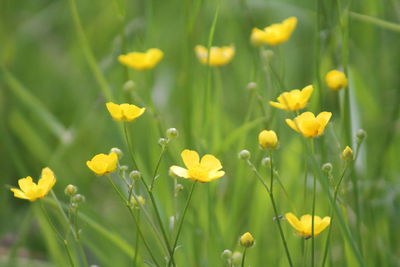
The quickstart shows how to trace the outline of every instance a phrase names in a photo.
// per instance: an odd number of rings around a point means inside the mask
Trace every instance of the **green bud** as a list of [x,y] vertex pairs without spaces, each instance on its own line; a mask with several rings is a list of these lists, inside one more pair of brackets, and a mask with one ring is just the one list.
[[160,146],[164,146],[168,144],[168,140],[165,138],[160,138],[158,141],[158,142]]
[[359,129],[356,133],[357,143],[359,144],[367,137],[367,133],[362,129]]
[[328,162],[328,163],[323,164],[321,170],[322,168],[322,171],[328,174],[332,171],[333,167],[331,163]]
[[168,139],[174,139],[178,137],[179,135],[179,133],[177,129],[175,128],[169,128],[166,132],[166,137],[167,135]]
[[123,157],[123,153],[121,149],[115,147],[111,149],[110,152],[110,153],[113,152],[117,154],[119,160],[120,159]]
[[124,84],[123,89],[126,91],[128,91],[134,88],[135,84],[136,83],[131,80],[129,80]]
[[226,249],[222,252],[221,257],[226,260],[230,260],[231,259],[233,254],[231,250],[227,249]]
[[271,159],[270,157],[267,157],[263,158],[261,162],[262,166],[267,167],[271,167]]
[[141,175],[142,174],[138,171],[136,170],[132,170],[134,171],[131,171],[129,175],[130,179],[135,180],[136,180],[140,179]]
[[84,196],[80,194],[77,194],[73,196],[71,201],[74,203],[79,204],[77,203],[81,203],[85,201],[85,197]]
[[71,184],[67,185],[64,191],[65,195],[70,196],[72,196],[76,194],[78,190],[77,187]]
[[237,265],[241,264],[242,258],[242,253],[237,251],[233,253],[232,258],[232,263],[235,265]]
[[245,150],[240,151],[239,154],[239,158],[243,160],[247,160],[250,159],[251,155],[249,151],[244,149]]
[[127,171],[128,170],[128,166],[124,165],[122,165],[118,168],[122,171]]

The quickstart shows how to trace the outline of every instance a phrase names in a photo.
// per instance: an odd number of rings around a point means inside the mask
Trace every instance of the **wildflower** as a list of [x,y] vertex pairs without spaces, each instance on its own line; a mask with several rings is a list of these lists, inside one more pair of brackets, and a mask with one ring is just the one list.
[[148,49],[145,53],[139,52],[132,52],[125,55],[119,55],[118,59],[120,63],[134,69],[139,70],[143,70],[150,69],[154,68],[163,57],[164,53],[159,49],[155,48],[150,48],[152,49]]
[[[300,220],[292,213],[287,213],[286,212],[285,217],[292,226],[294,228],[299,231],[297,234],[303,236],[307,238],[312,236],[312,216],[308,214],[301,217]],[[328,215],[322,219],[318,216],[314,216],[314,236],[316,236],[320,234],[325,228],[329,226],[331,219]]]
[[35,201],[37,199],[44,198],[49,192],[57,181],[53,172],[50,168],[46,167],[47,168],[42,169],[41,177],[37,184],[32,181],[32,177],[29,176],[18,180],[18,184],[21,189],[14,188],[9,189],[14,193],[14,197],[31,201]]
[[115,152],[117,155],[120,160],[122,158],[124,154],[123,154],[122,150],[116,147],[114,147],[109,151],[111,152]]
[[274,130],[264,130],[260,132],[258,137],[259,143],[262,149],[275,149],[277,146],[278,142],[278,138]]
[[145,108],[140,108],[134,105],[123,103],[125,104],[117,104],[110,102],[109,102],[105,104],[110,114],[113,118],[114,119],[118,121],[122,121],[129,122],[134,120],[143,114],[145,110]]
[[180,177],[195,180],[202,182],[208,182],[222,177],[226,173],[222,170],[221,172],[222,166],[219,160],[213,155],[207,154],[202,157],[200,162],[198,152],[186,149],[180,154],[187,169],[181,167],[175,166],[171,166],[170,169],[172,173]]
[[252,247],[254,243],[254,239],[252,235],[250,234],[252,233],[247,232],[241,236],[240,239],[240,245],[243,247],[248,248]]
[[283,109],[289,111],[295,111],[304,108],[308,103],[308,101],[313,91],[313,87],[312,85],[308,85],[300,91],[299,89],[292,90],[289,92],[285,92],[283,93],[277,98],[278,102],[276,102],[270,101],[269,104],[277,108]]
[[297,116],[294,120],[286,119],[286,123],[294,130],[300,133],[307,138],[321,136],[324,132],[324,130],[332,115],[332,112],[323,112],[319,113],[316,117],[312,112],[305,112]]
[[107,155],[102,153],[95,156],[89,161],[86,162],[86,164],[90,170],[92,170],[95,174],[99,175],[103,175],[108,174],[114,171],[117,167],[118,157],[116,153],[115,152],[111,152],[111,153]]
[[228,64],[232,59],[235,53],[235,49],[234,46],[212,47],[210,49],[210,55],[208,55],[208,49],[205,47],[200,45],[196,45],[195,50],[196,54],[199,60],[202,64],[207,65],[207,61],[209,66],[220,66]]
[[350,161],[353,160],[353,151],[349,146],[345,146],[347,147],[342,151],[342,159],[346,161]]
[[336,70],[332,70],[328,72],[325,77],[325,80],[328,86],[331,90],[336,91],[346,87],[348,83],[348,81],[345,74],[343,72]]
[[251,41],[254,45],[258,46],[263,44],[267,44],[273,46],[283,43],[289,40],[289,39],[297,24],[297,17],[289,17],[280,23],[271,25],[266,27],[262,30],[257,28],[253,28],[251,36]]

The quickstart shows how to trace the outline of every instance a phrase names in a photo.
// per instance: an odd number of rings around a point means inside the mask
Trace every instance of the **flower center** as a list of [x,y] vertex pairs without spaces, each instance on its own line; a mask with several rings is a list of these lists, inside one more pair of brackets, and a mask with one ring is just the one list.
[[190,178],[198,180],[204,180],[208,178],[209,171],[203,167],[202,167],[199,165],[193,167],[188,170],[188,174]]

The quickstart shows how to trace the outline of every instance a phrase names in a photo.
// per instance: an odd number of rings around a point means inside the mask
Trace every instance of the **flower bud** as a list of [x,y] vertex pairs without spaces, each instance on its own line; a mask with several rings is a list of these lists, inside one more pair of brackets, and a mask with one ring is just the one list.
[[[139,208],[141,207],[139,206],[144,206],[146,202],[146,200],[140,195],[135,198],[136,197],[131,197],[131,201],[130,201],[132,206],[138,209]],[[139,200],[139,204],[138,202]]]
[[323,164],[321,170],[326,173],[328,174],[332,171],[333,167],[331,163],[328,162],[328,163]]
[[326,83],[331,90],[336,91],[346,87],[348,83],[348,81],[345,74],[343,72],[336,70],[331,70],[326,74],[325,79]]
[[343,150],[342,155],[342,159],[346,161],[350,161],[353,160],[353,153],[352,149],[348,146],[345,146],[347,147]]
[[266,51],[265,49],[262,53],[263,56],[267,59],[272,59],[273,55],[274,57],[274,52],[272,50],[268,49]]
[[135,180],[137,180],[141,178],[141,173],[139,171],[135,170],[131,171],[129,175],[130,179]]
[[73,196],[71,200],[73,203],[81,203],[85,201],[85,197],[84,196],[80,194],[77,194]]
[[245,150],[240,151],[239,154],[239,158],[243,160],[246,160],[250,159],[251,154],[250,153],[249,151],[244,149]]
[[126,82],[125,83],[123,87],[124,90],[127,91],[131,90],[135,85],[135,82],[131,81],[133,80],[129,80]]
[[241,264],[242,258],[242,253],[237,251],[233,253],[232,258],[232,263],[233,265],[237,265]]
[[67,185],[64,191],[65,195],[70,196],[72,196],[76,194],[78,190],[77,187],[71,184]]
[[158,142],[160,146],[164,146],[167,145],[168,141],[166,138],[160,138],[158,141]]
[[277,146],[278,142],[278,138],[274,130],[264,130],[260,132],[258,138],[259,144],[262,149],[275,149]]
[[121,150],[118,148],[115,147],[111,149],[110,152],[111,153],[113,152],[117,154],[119,160],[120,159],[123,157],[123,153],[122,150]]
[[232,257],[232,251],[228,249],[226,249],[222,252],[221,257],[226,260],[230,260]]
[[249,90],[253,90],[257,88],[257,83],[255,82],[250,82],[248,83],[246,88]]
[[128,170],[128,166],[126,165],[122,165],[118,168],[122,171],[127,171]]
[[182,184],[176,184],[175,189],[176,193],[177,193],[183,190],[184,188]]
[[253,246],[254,244],[254,239],[252,235],[248,232],[244,233],[240,238],[240,244],[242,247],[249,248]]
[[174,139],[178,137],[179,135],[179,133],[177,129],[175,128],[169,128],[166,132],[166,137],[167,135],[168,139]]
[[367,133],[362,129],[359,129],[356,133],[357,143],[359,144],[367,137]]
[[261,162],[262,166],[267,167],[271,167],[271,159],[270,157],[267,157],[263,158]]

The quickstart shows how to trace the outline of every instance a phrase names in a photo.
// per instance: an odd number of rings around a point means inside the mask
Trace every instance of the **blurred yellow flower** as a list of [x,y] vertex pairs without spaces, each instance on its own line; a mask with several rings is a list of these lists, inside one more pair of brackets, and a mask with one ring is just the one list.
[[286,119],[286,123],[294,130],[300,133],[307,138],[321,136],[324,132],[324,130],[332,115],[332,112],[322,112],[317,115],[317,117],[311,112],[304,112],[292,120],[290,119]]
[[[209,64],[211,66],[221,66],[229,63],[232,59],[235,53],[235,49],[234,46],[225,46],[223,47],[211,47],[210,49]],[[205,47],[200,45],[196,45],[195,50],[196,54],[199,60],[202,64],[207,65],[208,59],[208,49]]]
[[177,166],[171,166],[170,171],[174,174],[180,177],[195,180],[202,182],[208,182],[220,178],[225,175],[225,171],[221,171],[222,167],[221,163],[215,156],[208,154],[204,155],[201,159],[201,162],[197,152],[192,150],[185,149],[181,154],[184,163],[187,169]]
[[273,149],[277,147],[278,142],[278,138],[274,130],[264,130],[260,132],[258,137],[259,143],[259,145],[264,149]]
[[277,108],[278,108],[290,111],[295,111],[304,108],[308,103],[308,101],[313,91],[313,86],[311,85],[307,85],[309,86],[304,87],[301,91],[297,89],[282,93],[277,99],[279,101],[277,102],[270,101],[269,104]]
[[342,158],[343,160],[347,160],[349,161],[353,160],[353,151],[349,146],[345,146],[347,147],[342,151]]
[[248,248],[252,247],[254,244],[254,237],[250,234],[252,233],[247,232],[245,233],[241,236],[239,242],[240,240],[240,245],[243,247]]
[[111,153],[107,155],[102,153],[94,156],[91,160],[87,161],[86,164],[90,170],[92,170],[95,174],[99,175],[103,175],[108,174],[114,171],[117,167],[118,160],[118,156],[115,152],[111,152]]
[[345,74],[343,72],[336,70],[332,70],[328,72],[325,77],[325,80],[328,86],[331,90],[336,91],[346,87],[348,83],[348,81]]
[[140,108],[134,105],[128,104],[117,104],[110,102],[109,102],[105,104],[110,114],[113,118],[114,119],[118,121],[124,121],[129,122],[134,120],[143,114],[145,110],[145,108]]
[[271,25],[266,27],[262,30],[257,28],[253,28],[251,36],[251,41],[253,44],[258,46],[266,43],[267,44],[273,46],[283,43],[289,40],[289,39],[297,24],[297,17],[289,17],[280,23]]
[[[300,220],[292,213],[287,213],[286,212],[285,217],[292,226],[294,228],[299,231],[297,234],[306,237],[311,237],[312,235],[312,216],[308,214],[301,217]],[[327,216],[322,219],[318,216],[314,216],[314,236],[316,236],[320,234],[324,229],[330,225],[331,217]]]
[[139,52],[132,52],[125,55],[120,55],[118,58],[119,62],[131,68],[138,70],[142,70],[151,69],[157,65],[159,61],[163,58],[164,54],[160,49],[154,48],[150,48],[152,49],[148,49],[145,53]]
[[37,184],[32,181],[32,177],[29,176],[24,178],[19,179],[18,182],[20,189],[16,188],[9,189],[14,193],[14,197],[28,200],[33,201],[45,197],[49,192],[57,181],[53,172],[50,168],[47,167],[42,170],[41,177]]

